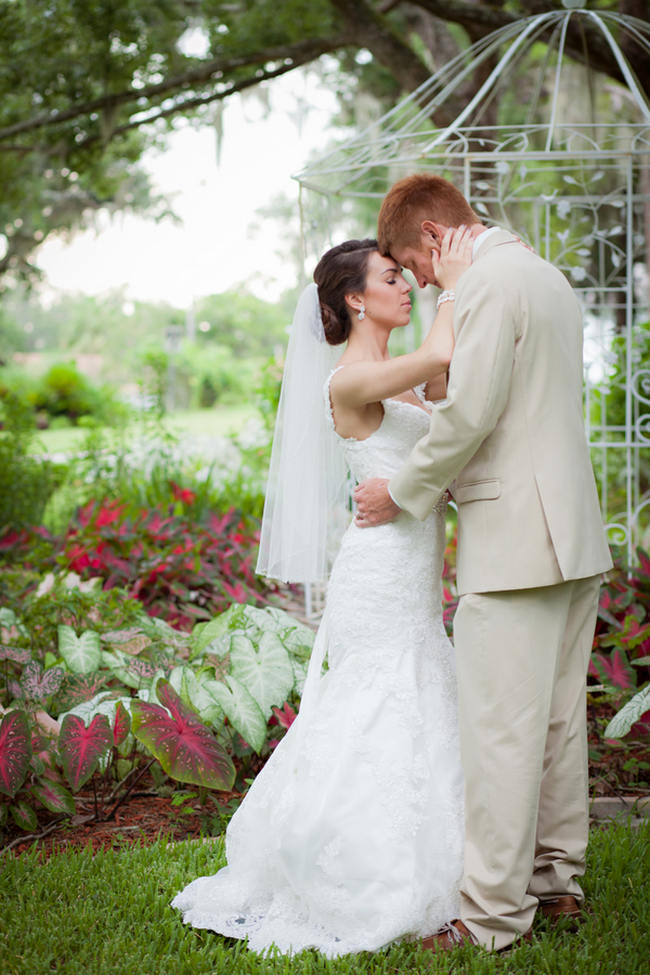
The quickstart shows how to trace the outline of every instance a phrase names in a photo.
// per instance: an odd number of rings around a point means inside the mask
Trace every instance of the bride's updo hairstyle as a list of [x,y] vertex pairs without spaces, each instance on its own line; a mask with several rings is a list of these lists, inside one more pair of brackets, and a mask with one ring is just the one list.
[[379,248],[375,239],[352,239],[332,248],[322,256],[315,269],[313,277],[318,289],[318,296],[326,341],[331,345],[341,344],[348,339],[351,328],[351,320],[345,298],[346,294],[365,291],[369,256]]

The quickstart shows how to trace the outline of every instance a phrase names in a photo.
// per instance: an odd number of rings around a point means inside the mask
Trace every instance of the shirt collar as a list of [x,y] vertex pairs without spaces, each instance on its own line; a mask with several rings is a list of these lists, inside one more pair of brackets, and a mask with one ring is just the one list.
[[498,226],[494,226],[483,231],[476,237],[474,238],[472,252],[472,260],[474,260],[481,245],[489,236],[502,229]]

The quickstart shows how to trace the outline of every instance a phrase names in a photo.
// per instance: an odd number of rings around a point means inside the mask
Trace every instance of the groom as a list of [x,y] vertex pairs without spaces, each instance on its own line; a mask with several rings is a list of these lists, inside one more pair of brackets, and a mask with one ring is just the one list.
[[584,871],[588,824],[585,680],[596,619],[600,574],[611,567],[583,425],[582,400],[582,321],[577,299],[564,276],[504,230],[484,227],[459,190],[441,177],[419,173],[395,184],[382,203],[378,226],[379,249],[413,272],[419,286],[436,285],[433,260],[449,227],[470,226],[474,239],[473,263],[456,286],[454,320],[455,348],[449,373],[447,399],[434,407],[429,434],[417,444],[403,468],[389,481],[371,478],[356,489],[357,523],[366,528],[394,519],[402,509],[423,520],[449,487],[458,506],[458,607],[453,624],[458,672],[462,759],[466,782],[466,842],[460,918],[424,943],[437,951],[469,940],[499,951],[529,932],[537,909],[549,916],[579,916],[583,895],[577,879]]

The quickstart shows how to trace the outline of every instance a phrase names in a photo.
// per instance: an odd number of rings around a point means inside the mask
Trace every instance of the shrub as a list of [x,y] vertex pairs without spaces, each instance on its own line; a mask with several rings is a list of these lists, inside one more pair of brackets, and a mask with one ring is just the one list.
[[117,398],[115,391],[107,385],[96,385],[79,372],[73,362],[53,364],[44,375],[37,377],[20,368],[6,367],[0,368],[0,397],[11,393],[29,412],[35,412],[40,425],[45,427],[53,420],[65,420],[75,423],[87,416],[99,422],[111,424],[125,419],[129,411]]
[[121,416],[125,410],[117,401],[114,391],[105,386],[101,387],[95,385],[80,373],[73,362],[56,363],[40,378],[35,394],[35,407],[53,417],[64,416],[75,423],[82,417],[91,416],[102,422],[112,422],[117,416]]
[[39,524],[47,501],[63,478],[64,468],[29,454],[29,449],[34,433],[34,419],[29,407],[11,391],[6,391],[0,402],[2,421],[0,436],[0,536],[11,530],[20,530],[31,524]]

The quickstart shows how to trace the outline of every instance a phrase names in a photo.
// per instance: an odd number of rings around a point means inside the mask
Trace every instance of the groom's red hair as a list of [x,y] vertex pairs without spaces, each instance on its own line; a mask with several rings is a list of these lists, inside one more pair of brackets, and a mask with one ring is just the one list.
[[383,200],[378,219],[378,241],[380,253],[390,255],[394,247],[419,247],[421,240],[421,222],[426,219],[451,227],[470,225],[481,222],[461,192],[451,183],[442,177],[431,174],[420,173],[406,177],[394,184]]

